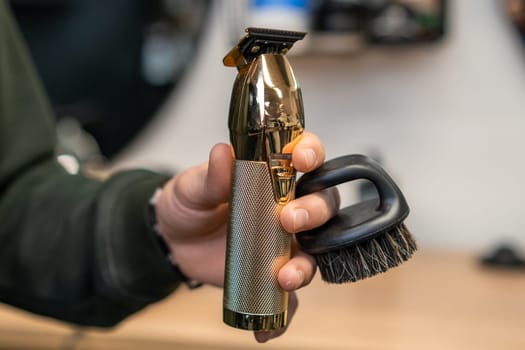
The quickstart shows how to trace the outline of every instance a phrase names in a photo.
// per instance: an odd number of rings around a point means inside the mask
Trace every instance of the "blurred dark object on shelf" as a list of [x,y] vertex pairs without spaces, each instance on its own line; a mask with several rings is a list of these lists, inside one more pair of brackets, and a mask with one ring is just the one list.
[[522,42],[525,46],[525,0],[505,0],[504,5],[505,3],[505,10],[511,22],[515,28]]
[[515,245],[508,243],[500,243],[487,254],[481,257],[480,260],[481,264],[486,267],[498,268],[507,269],[523,269],[525,272],[525,259],[518,251]]
[[445,35],[446,13],[446,0],[400,0],[396,1],[376,1],[376,3],[382,2],[383,4],[376,6],[371,6],[370,16],[367,22],[366,34],[369,42],[385,44],[400,44],[427,43],[436,41],[441,39]]
[[[400,45],[430,43],[438,41],[445,36],[447,0],[355,0],[351,1],[335,0],[317,0],[312,3],[312,32],[317,42],[315,46],[338,46],[334,50],[341,52],[351,51],[366,45]],[[323,45],[322,40],[331,41],[329,45]]]
[[79,122],[82,128],[94,137],[103,156],[110,158],[119,152],[153,117],[194,59],[210,2],[209,0],[120,0],[103,2],[84,0],[11,0],[10,3],[52,104],[58,119],[73,118]]
[[312,30],[315,32],[330,32],[343,33],[362,32],[365,27],[365,21],[368,11],[367,1],[349,1],[319,0],[313,2],[312,9]]
[[364,45],[364,35],[368,10],[366,5],[366,1],[345,1],[323,0],[312,1],[311,14],[311,51],[325,54],[330,53],[346,54],[360,51]]

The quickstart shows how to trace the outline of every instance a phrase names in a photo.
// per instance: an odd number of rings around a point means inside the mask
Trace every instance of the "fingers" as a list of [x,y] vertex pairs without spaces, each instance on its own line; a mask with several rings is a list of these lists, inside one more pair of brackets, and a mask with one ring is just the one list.
[[[209,162],[203,164],[199,166],[191,168],[179,174],[176,178],[174,186],[174,190],[181,203],[191,209],[208,209],[213,207],[228,200],[230,194],[231,174],[232,153],[231,146],[224,144],[216,144],[210,152]],[[318,167],[324,162],[325,156],[324,148],[321,142],[317,136],[311,133],[305,132],[293,151],[292,160],[296,169],[301,172],[308,172]]]
[[[283,210],[281,214],[281,222],[284,228],[290,233],[294,233],[314,228],[323,224],[334,216],[339,207],[340,201],[339,193],[335,187],[299,198],[288,204]],[[309,172],[319,167],[325,161],[325,151],[321,142],[317,136],[311,133],[305,132],[299,143],[295,146],[292,156],[292,161],[296,169],[301,172]]]
[[297,250],[294,255],[280,270],[278,276],[278,281],[281,287],[282,288],[287,291],[293,291],[309,284],[315,275],[316,269],[316,263],[313,257],[299,250]]
[[[174,190],[181,203],[191,209],[207,209],[215,206],[228,200],[230,192],[232,153],[231,146],[224,144],[217,144],[212,148],[208,162],[196,167],[193,167],[177,175],[174,186]],[[321,142],[317,136],[308,132],[305,132],[293,150],[292,159],[295,168],[301,172],[309,172],[320,166],[324,162],[325,156],[325,151]]]
[[319,138],[315,135],[308,132],[304,132],[302,138],[295,147],[292,154],[292,161],[296,169],[301,172],[308,172],[313,170],[320,166],[325,161],[325,150]]
[[335,215],[340,205],[340,197],[337,188],[333,187],[321,191],[298,198],[287,204],[283,209],[281,213],[281,222],[286,231],[291,233],[295,233],[311,229],[322,225]]
[[264,343],[283,334],[286,330],[292,319],[295,314],[298,307],[298,302],[297,295],[293,292],[289,294],[288,308],[287,321],[287,325],[286,327],[266,332],[254,332],[255,339],[260,343]]
[[292,319],[295,314],[298,307],[297,294],[293,291],[310,283],[315,274],[316,266],[314,258],[305,253],[295,248],[295,253],[291,260],[283,266],[279,272],[278,279],[280,285],[284,290],[289,291],[288,315],[286,327],[268,332],[255,332],[254,334],[257,341],[263,343],[269,340],[280,336],[285,332]]

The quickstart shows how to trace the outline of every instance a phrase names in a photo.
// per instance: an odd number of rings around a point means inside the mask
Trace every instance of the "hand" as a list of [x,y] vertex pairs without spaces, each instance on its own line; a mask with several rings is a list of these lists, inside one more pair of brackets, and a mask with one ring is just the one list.
[[[158,228],[170,247],[174,261],[185,275],[197,281],[222,287],[225,264],[226,235],[231,179],[232,151],[230,145],[218,144],[212,149],[208,162],[179,173],[166,184],[156,203]],[[339,196],[336,189],[330,189],[302,197],[287,204],[281,212],[281,223],[287,232],[296,233],[319,226],[333,216],[339,207]],[[294,242],[291,260],[281,268],[278,278],[281,287],[290,292],[289,316],[292,317],[297,306],[297,299],[293,291],[308,284],[314,276],[316,268],[315,259],[299,250]],[[302,173],[314,170],[324,162],[325,156],[324,147],[315,135],[305,132],[293,150],[292,159],[295,168]],[[257,332],[256,339],[262,342],[281,334],[284,330],[272,332]]]

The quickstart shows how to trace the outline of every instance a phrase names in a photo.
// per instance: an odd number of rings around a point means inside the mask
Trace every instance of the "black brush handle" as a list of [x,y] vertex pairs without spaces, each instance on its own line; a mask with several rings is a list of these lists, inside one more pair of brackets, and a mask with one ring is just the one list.
[[409,207],[402,193],[394,181],[379,164],[367,156],[357,154],[344,156],[330,160],[314,171],[304,175],[298,180],[296,190],[296,198],[354,180],[363,179],[371,181],[376,188],[379,195],[379,200],[369,200],[341,209],[337,215],[324,225],[313,230],[298,234],[297,239],[303,250],[311,254],[319,254],[343,248],[374,237],[399,224],[406,218],[409,212]]

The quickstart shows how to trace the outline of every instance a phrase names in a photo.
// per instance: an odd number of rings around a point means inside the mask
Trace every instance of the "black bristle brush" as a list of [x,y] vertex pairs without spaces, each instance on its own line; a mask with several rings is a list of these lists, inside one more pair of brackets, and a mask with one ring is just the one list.
[[331,283],[354,282],[383,272],[402,263],[410,258],[417,248],[415,240],[403,222],[409,213],[409,208],[403,194],[389,175],[372,159],[362,155],[348,155],[328,161],[315,171],[304,175],[297,181],[296,198],[347,182],[360,179],[365,179],[373,183],[377,190],[379,197],[360,202],[340,210],[338,214],[324,225],[313,230],[297,234],[297,240],[302,250],[314,256],[324,281]]

